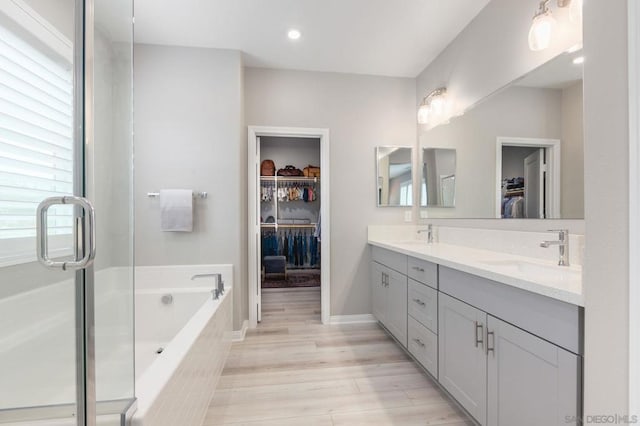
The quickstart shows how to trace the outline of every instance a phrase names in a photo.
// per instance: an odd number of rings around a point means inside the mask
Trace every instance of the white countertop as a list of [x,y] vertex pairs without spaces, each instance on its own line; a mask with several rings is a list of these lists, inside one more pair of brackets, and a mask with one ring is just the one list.
[[582,270],[580,266],[561,267],[554,263],[528,257],[513,255],[492,251],[440,243],[429,244],[421,240],[398,242],[383,240],[369,239],[368,243],[372,245],[397,252],[481,277],[579,306],[584,306],[584,298],[582,292]]

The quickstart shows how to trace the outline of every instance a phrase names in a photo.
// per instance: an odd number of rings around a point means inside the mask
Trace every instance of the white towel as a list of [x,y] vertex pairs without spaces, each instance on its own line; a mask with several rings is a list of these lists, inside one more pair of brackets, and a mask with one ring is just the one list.
[[193,231],[193,190],[177,190],[160,190],[161,226],[161,230],[166,231],[189,232]]

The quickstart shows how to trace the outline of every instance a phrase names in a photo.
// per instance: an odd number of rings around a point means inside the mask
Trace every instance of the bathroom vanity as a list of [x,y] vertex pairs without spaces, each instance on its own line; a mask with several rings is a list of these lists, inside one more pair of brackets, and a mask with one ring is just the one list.
[[581,271],[579,267],[561,267],[538,259],[448,244],[428,244],[424,241],[395,242],[370,237],[372,301],[374,316],[410,355],[481,425],[556,425],[577,424],[582,411],[583,301],[581,291]]

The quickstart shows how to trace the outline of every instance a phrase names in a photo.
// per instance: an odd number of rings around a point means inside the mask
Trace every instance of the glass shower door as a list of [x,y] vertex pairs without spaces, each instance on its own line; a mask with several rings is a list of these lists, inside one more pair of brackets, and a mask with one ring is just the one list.
[[84,0],[8,0],[0,2],[0,424],[49,425],[94,425],[99,416],[100,424],[119,425],[133,398],[133,237],[131,97],[132,1]]
[[[82,74],[78,72],[78,50],[83,46],[77,43],[74,15],[81,12],[73,2],[5,1],[0,4],[0,378],[0,423],[15,422],[33,423],[44,420],[68,420],[73,423],[82,411],[80,406],[85,400],[84,362],[77,356],[83,345],[84,332],[77,330],[85,316],[77,314],[79,291],[83,290],[84,272],[64,262],[74,262],[85,254],[76,253],[81,225],[86,232],[91,224],[79,219],[86,211],[69,203],[83,195],[83,170],[82,133],[83,106],[76,93],[83,88]],[[40,220],[36,215],[39,205],[48,198],[50,203],[42,206]],[[50,265],[45,267],[37,258]]]

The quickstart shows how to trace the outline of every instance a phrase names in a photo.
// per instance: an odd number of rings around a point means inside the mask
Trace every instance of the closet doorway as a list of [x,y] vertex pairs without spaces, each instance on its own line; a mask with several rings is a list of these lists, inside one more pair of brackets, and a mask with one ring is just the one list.
[[329,130],[322,129],[259,127],[250,126],[248,130],[249,210],[248,232],[249,242],[249,324],[253,329],[262,319],[262,292],[287,291],[299,288],[319,288],[321,319],[324,324],[329,322],[330,233],[329,202]]
[[560,141],[552,139],[516,138],[498,138],[496,149],[496,218],[531,218],[538,219],[551,218],[560,219]]

